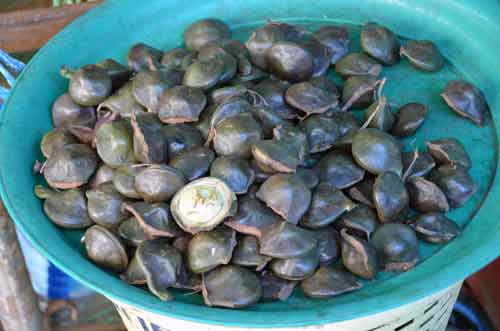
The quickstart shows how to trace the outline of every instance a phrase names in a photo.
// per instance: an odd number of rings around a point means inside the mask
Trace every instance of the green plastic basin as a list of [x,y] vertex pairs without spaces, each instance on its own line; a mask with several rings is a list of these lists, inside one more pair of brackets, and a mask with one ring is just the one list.
[[[198,0],[184,1],[150,0],[146,2],[131,0],[112,0],[106,2],[74,22],[49,42],[30,62],[13,89],[0,118],[0,162],[1,196],[12,218],[31,241],[55,264],[73,277],[114,300],[131,305],[139,309],[197,322],[248,327],[284,327],[330,323],[364,316],[387,310],[417,300],[460,281],[498,256],[500,251],[500,186],[498,182],[498,131],[500,122],[500,61],[497,50],[500,43],[500,1],[418,0],[373,0],[357,1],[349,0],[279,1],[237,0],[218,1]],[[142,41],[163,49],[180,45],[183,28],[202,17],[219,17],[230,24],[237,38],[246,39],[252,29],[269,19],[296,22],[312,29],[331,22],[351,24],[353,49],[359,48],[359,30],[355,26],[367,21],[376,21],[386,25],[403,37],[434,40],[449,61],[441,72],[434,74],[418,72],[404,61],[399,66],[384,69],[383,75],[388,76],[387,93],[390,101],[400,105],[411,101],[422,102],[429,106],[429,116],[423,128],[405,143],[422,146],[425,139],[452,136],[463,142],[473,161],[472,174],[480,189],[465,206],[449,214],[464,227],[463,234],[447,246],[421,245],[423,260],[414,270],[399,275],[384,273],[359,291],[327,300],[304,299],[299,290],[288,302],[260,303],[245,310],[227,310],[203,306],[199,296],[177,295],[174,302],[162,302],[144,290],[127,285],[117,277],[98,268],[85,258],[78,231],[64,231],[51,224],[43,213],[40,202],[33,194],[33,186],[42,181],[31,174],[33,160],[42,158],[38,146],[43,133],[51,129],[50,112],[51,103],[67,88],[67,81],[58,75],[60,65],[78,66],[112,57],[124,62],[127,49],[135,42]],[[491,115],[482,129],[450,111],[438,95],[449,79],[464,78],[473,82],[483,90],[491,107]]]

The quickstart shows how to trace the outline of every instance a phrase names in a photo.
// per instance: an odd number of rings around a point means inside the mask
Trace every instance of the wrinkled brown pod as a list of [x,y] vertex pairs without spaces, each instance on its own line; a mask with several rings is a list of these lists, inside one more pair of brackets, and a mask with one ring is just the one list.
[[418,215],[408,223],[417,233],[418,236],[427,242],[440,244],[449,242],[459,235],[461,231],[459,226],[454,222],[441,213],[428,213],[426,214]]
[[349,35],[347,28],[343,26],[331,25],[325,25],[313,33],[314,38],[329,48],[331,56],[331,64],[335,64],[337,62],[347,54],[349,50],[349,46],[350,42]]
[[260,243],[260,253],[264,255],[271,256],[277,258],[284,259],[298,257],[302,256],[317,248],[317,241],[313,232],[308,231],[287,222],[282,222],[273,226],[263,233],[259,241]]
[[446,196],[451,208],[455,208],[459,207],[466,203],[477,190],[477,185],[468,173],[466,169],[459,165],[443,165],[431,171],[430,180],[437,184]]
[[262,300],[267,301],[272,301],[276,300],[285,301],[291,296],[297,284],[297,281],[291,281],[280,278],[275,275],[270,271],[264,270],[261,275],[262,293]]
[[208,18],[206,19],[198,20],[193,23],[185,30],[183,35],[184,41],[188,49],[193,50],[199,50],[202,46],[213,43],[216,43],[225,39],[230,39],[231,33],[229,26],[221,20],[213,18]]
[[231,263],[234,264],[243,266],[256,267],[257,272],[258,271],[262,270],[271,259],[271,257],[267,257],[260,254],[260,249],[258,239],[254,236],[249,235],[245,235],[238,238],[237,244],[232,255]]
[[444,65],[444,59],[437,47],[433,42],[426,40],[412,40],[403,45],[400,49],[400,55],[406,57],[413,66],[418,69],[425,71],[432,72],[436,72],[440,70]]
[[476,87],[470,83],[465,81],[454,80],[448,83],[441,95],[450,108],[458,114],[469,119],[477,125],[482,126],[484,122],[484,119],[489,109],[487,102],[482,92]]
[[70,80],[69,87],[69,93],[75,102],[83,106],[95,106],[102,102],[110,95],[112,86],[111,78],[105,70],[95,65],[86,65],[76,70],[70,70],[67,66],[63,66],[60,71],[61,75]]
[[127,268],[129,260],[124,246],[119,237],[109,230],[98,225],[94,225],[85,232],[84,239],[85,246],[88,257],[95,263],[100,266],[110,270],[116,273],[121,273]]
[[408,192],[401,178],[393,172],[384,172],[377,177],[373,186],[373,199],[379,220],[383,223],[394,221],[404,213],[405,213],[409,205],[409,201],[410,201]]
[[355,163],[353,159],[349,154],[336,150],[332,150],[325,155],[318,163],[316,166],[319,176],[320,182],[327,182],[339,189],[347,188],[362,180],[365,174],[365,171]]
[[137,199],[141,198],[141,197],[135,188],[135,177],[142,171],[147,168],[147,165],[138,164],[140,165],[133,165],[123,166],[116,168],[112,181],[115,189],[123,195],[129,198]]
[[163,123],[173,124],[189,122],[197,122],[201,113],[205,107],[207,102],[206,96],[204,94],[201,90],[185,86],[176,86],[166,91],[160,98],[157,111],[160,119]]
[[440,138],[442,139],[437,139],[426,142],[428,152],[436,162],[439,166],[445,164],[452,165],[457,164],[467,169],[471,168],[471,161],[469,156],[461,142],[454,138]]
[[356,237],[348,233],[346,229],[341,230],[342,243],[341,246],[342,256],[342,260],[345,267],[354,274],[365,279],[370,280],[375,278],[379,269],[379,264],[377,255],[375,249],[370,242]]
[[445,195],[437,185],[432,182],[421,177],[412,177],[407,180],[406,185],[410,199],[410,206],[417,211],[422,213],[435,212],[449,212],[449,205]]
[[361,32],[361,46],[363,51],[380,62],[385,65],[394,65],[400,60],[399,50],[400,44],[395,35],[392,31],[385,27],[376,23],[371,22],[363,25]]
[[116,190],[111,182],[110,182],[99,185],[96,189],[86,191],[88,213],[90,218],[96,223],[107,228],[116,228],[125,217],[125,216],[121,209],[122,205],[124,201],[124,197]]
[[281,142],[274,140],[261,140],[252,146],[252,154],[255,160],[262,169],[268,170],[271,172],[287,172],[285,173],[295,172],[299,162],[298,155],[294,149],[289,148],[289,146]]
[[420,127],[424,122],[427,115],[427,108],[425,105],[418,103],[408,103],[400,108],[396,114],[396,118],[391,130],[391,134],[401,137],[409,136],[415,133]]
[[178,226],[173,219],[170,213],[170,208],[168,204],[160,202],[160,203],[149,204],[142,202],[127,202],[122,205],[123,210],[130,212],[134,217],[147,236],[152,237],[177,237],[183,234],[182,230]]
[[379,225],[379,220],[378,222],[377,216],[374,210],[364,205],[357,205],[354,209],[350,211],[345,213],[334,225],[337,229],[347,228],[350,232],[359,234],[369,240],[371,236],[376,229]]
[[307,278],[313,274],[317,267],[319,263],[319,258],[316,250],[312,250],[305,255],[299,257],[284,259],[273,259],[270,263],[270,268],[276,276],[289,280],[302,280]]
[[133,146],[135,159],[142,163],[164,163],[167,159],[167,144],[162,131],[162,126],[158,119],[156,114],[144,114],[138,115],[132,114],[131,124],[133,129]]
[[89,127],[93,127],[96,121],[96,115],[94,107],[90,106],[82,106],[74,102],[69,93],[65,93],[58,97],[52,106],[52,120],[55,127],[58,127],[68,125],[80,125]]
[[254,170],[246,160],[236,157],[230,157],[220,156],[214,160],[214,161],[211,165],[210,172],[210,176],[218,178],[225,182],[235,194],[245,194],[253,183],[255,178],[255,174]]
[[355,184],[349,188],[347,192],[350,198],[363,204],[369,207],[374,208],[372,192],[373,192],[374,177],[366,175],[363,180]]
[[176,155],[174,158],[170,160],[169,165],[174,168],[182,172],[186,180],[189,181],[199,178],[205,175],[208,171],[211,165],[215,158],[214,152],[210,149],[206,147],[202,146],[197,146]]
[[128,66],[133,70],[137,72],[147,70],[158,70],[160,67],[160,61],[163,53],[159,50],[143,43],[137,43],[130,48],[127,57]]
[[185,182],[184,175],[178,170],[172,167],[165,165],[151,165],[138,173],[135,177],[135,181],[134,186],[136,191],[145,201],[150,203],[155,202],[160,202],[169,200],[174,194],[184,186]]
[[43,135],[40,145],[40,149],[44,157],[49,158],[52,154],[52,153],[61,148],[67,145],[74,144],[78,143],[77,139],[69,132],[64,128],[56,128]]
[[321,266],[311,277],[301,282],[301,288],[305,295],[314,298],[326,298],[335,296],[356,290],[362,287],[362,284],[351,274],[345,271],[327,266]]

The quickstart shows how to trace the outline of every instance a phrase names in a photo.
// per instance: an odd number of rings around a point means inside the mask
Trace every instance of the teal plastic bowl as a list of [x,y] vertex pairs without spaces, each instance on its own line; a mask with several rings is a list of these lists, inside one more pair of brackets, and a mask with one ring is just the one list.
[[[350,0],[280,1],[240,0],[215,1],[201,0],[182,1],[152,0],[141,2],[133,0],[110,0],[77,20],[54,38],[34,57],[18,80],[0,118],[0,159],[1,195],[12,218],[37,248],[59,267],[78,280],[116,301],[131,305],[139,309],[197,322],[245,327],[285,327],[331,323],[360,317],[391,309],[427,296],[460,281],[498,256],[500,251],[500,187],[498,183],[498,132],[500,121],[500,58],[497,53],[500,42],[500,1],[418,0],[374,0],[356,1]],[[450,216],[464,227],[463,234],[446,246],[421,245],[422,261],[413,270],[399,275],[384,273],[359,291],[327,300],[304,299],[299,290],[289,301],[257,304],[244,310],[230,310],[204,307],[199,296],[177,295],[174,302],[162,302],[144,290],[127,285],[117,277],[98,268],[85,258],[78,231],[64,231],[51,224],[42,211],[42,204],[33,194],[33,186],[41,180],[30,173],[33,161],[40,158],[39,145],[42,135],[51,128],[50,105],[67,87],[67,81],[58,75],[58,70],[63,63],[74,67],[111,57],[123,61],[128,48],[135,42],[142,41],[163,49],[180,45],[183,31],[193,20],[206,17],[219,17],[230,24],[237,38],[246,39],[252,29],[269,19],[295,22],[312,29],[324,24],[341,22],[354,25],[351,31],[353,48],[359,47],[359,31],[355,26],[367,21],[376,21],[386,25],[403,37],[434,40],[449,61],[441,72],[433,74],[418,72],[405,61],[395,67],[386,68],[383,75],[387,76],[387,94],[392,103],[401,104],[412,101],[422,102],[429,106],[429,116],[423,128],[408,143],[422,146],[424,139],[452,136],[463,142],[473,161],[472,174],[480,189],[465,206],[452,212]],[[438,95],[449,79],[464,78],[474,83],[484,91],[491,108],[491,115],[481,129],[450,111]]]

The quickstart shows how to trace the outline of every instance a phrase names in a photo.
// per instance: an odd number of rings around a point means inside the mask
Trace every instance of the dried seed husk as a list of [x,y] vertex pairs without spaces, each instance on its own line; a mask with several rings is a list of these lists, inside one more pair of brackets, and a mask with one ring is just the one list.
[[317,241],[317,252],[321,265],[325,265],[330,264],[337,260],[340,255],[340,236],[338,232],[332,227],[326,227],[319,230],[314,231]]
[[329,110],[336,107],[338,104],[338,96],[332,92],[314,85],[311,81],[297,83],[288,87],[285,93],[285,99],[288,104],[299,110],[307,116],[313,114],[319,114],[324,113]]
[[313,232],[305,230],[297,226],[287,222],[282,222],[276,224],[262,233],[259,239],[260,247],[260,254],[282,259],[294,258],[306,255],[309,252],[316,249],[317,245],[317,241]]
[[342,110],[347,110],[351,108],[363,108],[367,107],[372,103],[375,89],[378,84],[377,78],[373,76],[352,76],[347,79],[344,84],[342,94]]
[[199,232],[193,237],[188,246],[186,254],[186,262],[188,267],[191,272],[198,274],[207,272],[215,268],[220,265],[228,264],[231,260],[233,253],[233,251],[237,244],[235,231],[227,227],[222,226],[214,230],[206,232]]
[[163,53],[159,50],[143,43],[137,43],[130,48],[128,52],[127,59],[128,65],[133,71],[138,72],[148,70],[157,70],[161,67],[160,62]]
[[198,60],[203,61],[208,60],[218,60],[222,62],[224,66],[223,71],[219,79],[219,83],[226,83],[232,79],[236,75],[238,68],[238,63],[237,58],[232,55],[224,50],[224,48],[214,44],[209,44],[204,46],[198,50]]
[[364,117],[366,121],[369,121],[368,127],[377,129],[385,132],[389,131],[393,126],[396,118],[391,110],[388,102],[386,97],[382,95],[382,97],[367,108],[364,113]]
[[96,106],[107,98],[111,94],[112,84],[111,78],[105,70],[95,65],[86,65],[76,70],[72,70],[66,66],[61,67],[60,72],[62,76],[70,80],[68,89],[72,99],[78,104],[84,106]]
[[445,213],[449,211],[449,205],[445,195],[437,185],[426,179],[419,177],[412,177],[407,180],[406,185],[410,199],[410,206],[417,211],[422,213],[435,212],[443,212]]
[[204,60],[198,60],[192,63],[186,70],[183,79],[183,85],[194,88],[198,88],[204,90],[208,90],[215,86],[218,82],[219,83],[225,71],[225,65],[223,61],[216,58]]
[[312,189],[316,187],[319,183],[319,176],[318,172],[314,169],[311,169],[302,167],[298,167],[296,173],[295,172],[296,177],[297,177],[302,180],[303,183],[307,188]]
[[224,224],[232,228],[240,233],[252,235],[259,238],[273,226],[282,222],[282,219],[263,203],[255,197],[255,194],[249,193],[239,199],[238,206],[238,212],[233,216],[228,218]]
[[462,143],[455,138],[441,138],[426,142],[428,152],[436,162],[439,165],[452,165],[457,164],[469,170],[471,166],[471,160]]
[[349,46],[350,42],[349,35],[347,28],[343,26],[329,25],[325,25],[318,30],[313,33],[314,38],[329,48],[331,56],[330,64],[334,64],[337,62],[347,54],[349,50]]
[[384,223],[394,221],[404,213],[406,212],[409,206],[409,196],[405,186],[401,178],[395,172],[384,172],[377,177],[373,185],[373,199],[380,222]]
[[107,228],[116,228],[125,217],[125,216],[121,209],[124,198],[114,187],[112,183],[108,182],[100,185],[94,189],[86,191],[88,215],[95,223]]
[[375,77],[379,76],[382,70],[382,67],[377,61],[363,53],[355,53],[357,52],[348,54],[339,60],[335,65],[335,72],[345,79],[351,76],[368,75],[375,76]]
[[97,108],[98,113],[101,113],[105,111],[109,111],[114,112],[120,114],[121,117],[128,118],[133,114],[140,114],[145,112],[146,110],[135,98],[133,94],[132,87],[133,83],[130,81],[125,84],[113,94],[104,100]]
[[97,129],[95,139],[97,152],[99,156],[103,161],[105,163],[114,168],[134,163],[135,160],[133,146],[133,131],[129,122],[123,119],[117,119],[119,120],[110,121],[103,124]]
[[377,252],[380,259],[381,263],[386,271],[406,271],[414,267],[419,260],[419,251],[418,240],[415,231],[407,225],[399,223],[387,223],[377,228],[372,237],[371,241]]
[[212,18],[205,19],[199,20],[191,24],[184,32],[183,36],[186,47],[190,50],[194,51],[198,50],[205,45],[219,42],[225,39],[229,39],[231,36],[231,32],[229,26],[221,20]]
[[337,124],[338,129],[340,137],[344,136],[350,131],[359,129],[361,125],[358,120],[353,114],[352,112],[347,112],[336,111],[327,113],[327,116],[331,117]]
[[138,115],[132,114],[131,123],[133,130],[133,146],[135,159],[142,163],[164,163],[167,159],[167,144],[162,131],[162,124],[159,122],[156,114],[144,114]]
[[44,157],[49,158],[52,154],[54,152],[63,147],[67,145],[74,144],[78,143],[77,139],[69,132],[64,128],[56,128],[43,135],[40,145],[40,149]]
[[326,182],[321,182],[314,190],[312,196],[311,203],[307,212],[300,221],[301,225],[308,228],[315,229],[322,228],[332,223],[339,218],[342,214],[351,210],[355,207],[355,204],[348,198],[341,191],[331,184]]
[[336,85],[334,81],[330,79],[326,76],[317,76],[319,77],[314,77],[308,81],[314,86],[314,87],[319,88],[328,92],[335,96],[338,100],[339,99],[341,94],[340,93],[339,87]]
[[146,275],[143,269],[138,260],[136,255],[134,255],[134,256],[131,260],[125,272],[120,275],[120,279],[128,283],[128,284],[137,285],[146,285],[147,281],[146,279]]
[[258,271],[262,270],[271,259],[271,258],[260,254],[260,249],[258,239],[254,236],[249,235],[245,235],[238,238],[237,244],[232,255],[231,263],[242,266],[252,267],[256,267],[257,272]]
[[75,188],[87,183],[97,168],[97,156],[94,150],[87,145],[79,144],[70,144],[62,147],[52,153],[43,166],[43,174],[47,182],[52,188],[63,189],[68,189]]
[[182,48],[174,48],[164,53],[161,59],[161,64],[167,68],[181,70],[185,70],[189,65],[195,61],[196,57],[196,52],[187,50]]
[[243,114],[226,119],[215,127],[214,148],[218,155],[232,156],[249,157],[251,154],[251,146],[259,141],[262,136],[262,129],[259,123],[249,114]]
[[226,217],[235,215],[237,211],[237,201],[236,196],[227,185],[226,183],[219,179],[212,177],[205,177],[196,180],[190,183],[177,192],[171,203],[171,212],[178,225],[185,231],[193,234],[202,231],[210,231],[223,222]]
[[348,153],[351,153],[352,148],[352,144],[354,136],[357,134],[358,129],[352,129],[346,132],[346,134],[342,136],[334,142],[333,147],[334,149]]
[[391,132],[392,134],[400,137],[404,137],[412,135],[417,131],[424,122],[427,115],[427,107],[420,103],[408,103],[401,107],[395,115],[396,115],[395,121],[392,127]]
[[371,128],[359,129],[353,138],[352,145],[352,153],[354,158],[359,165],[368,171],[377,175],[384,172],[391,171],[401,176],[403,167],[401,157],[401,148],[397,141],[390,135],[379,130]]
[[365,172],[362,168],[357,165],[349,154],[336,150],[332,150],[320,159],[316,167],[319,174],[320,182],[326,182],[339,189],[347,188],[357,183],[363,179]]
[[319,258],[316,250],[315,249],[300,257],[283,259],[273,259],[270,264],[270,268],[274,274],[281,278],[289,280],[302,280],[307,278],[311,276],[319,265]]
[[458,114],[469,119],[477,125],[482,126],[486,115],[489,109],[488,105],[483,93],[476,87],[469,82],[457,80],[453,80],[448,83],[441,95],[450,108]]
[[243,267],[232,265],[220,267],[204,275],[203,276],[203,286],[202,290],[205,304],[209,306],[216,306],[228,308],[242,308],[255,303],[261,298],[262,292],[262,288],[260,280],[255,273]]
[[245,194],[253,183],[255,178],[255,174],[254,170],[246,160],[236,157],[219,156],[215,159],[210,168],[210,176],[218,178],[224,181],[235,194]]
[[214,111],[210,116],[209,125],[209,134],[206,143],[206,145],[211,142],[215,133],[215,128],[225,120],[239,115],[246,114],[250,113],[251,106],[249,102],[243,98],[239,96],[235,96],[230,98],[224,99],[220,104],[216,105]]
[[[230,81],[229,80],[228,84],[233,85],[238,85],[240,84],[250,88],[254,86],[254,84],[258,83],[263,80],[269,78],[269,75],[264,71],[258,68],[257,66],[251,65],[251,69],[248,74],[243,74],[240,69],[236,76]],[[239,68],[242,66],[239,64]],[[246,63],[245,66],[249,66]],[[244,69],[247,70],[249,69]]]
[[273,44],[273,45],[266,53],[266,63],[270,72],[281,79],[293,82],[298,82],[307,80],[311,78],[313,73],[313,55],[302,45],[297,43],[284,41],[280,41]]
[[290,174],[275,174],[264,182],[257,193],[257,197],[261,200],[266,203],[266,205],[288,222],[296,225],[308,209],[311,201],[311,192],[308,188],[304,186],[302,180],[295,176]]
[[34,190],[37,197],[44,200],[43,209],[48,218],[55,224],[63,228],[74,229],[83,229],[88,227],[94,223],[89,217],[87,211],[87,205],[84,193],[79,189],[71,189],[63,191],[57,191],[37,185]]
[[336,228],[340,230],[344,228],[348,229],[352,233],[359,233],[363,235],[366,239],[370,239],[372,233],[376,230],[379,225],[379,220],[378,222],[377,216],[374,210],[364,205],[358,205],[352,210],[343,214],[343,216],[334,224]]
[[258,105],[259,106],[253,106],[250,110],[250,112],[255,119],[259,122],[262,128],[264,138],[271,138],[273,134],[273,129],[277,126],[282,124],[286,121],[273,111],[270,107]]
[[176,248],[177,250],[183,254],[185,254],[189,245],[189,243],[193,237],[194,236],[187,234],[185,234],[181,236],[176,238],[172,241],[172,246]]
[[257,162],[255,158],[252,158],[250,162],[251,166],[255,173],[255,182],[258,183],[262,183],[275,173],[275,172],[270,170],[273,170],[269,168],[259,162]]
[[443,165],[432,170],[430,174],[430,180],[439,186],[447,198],[450,207],[457,208],[466,203],[477,190],[477,186],[465,168],[459,165]]
[[119,237],[109,230],[99,225],[94,225],[85,231],[84,240],[87,255],[93,262],[102,267],[110,270],[116,273],[121,273],[126,270],[129,260],[126,252],[125,247]]
[[114,60],[114,59],[109,58],[95,64],[99,67],[107,72],[110,77],[112,84],[112,89],[113,91],[119,88],[125,84],[130,78],[133,72],[126,66]]
[[437,47],[433,42],[426,40],[412,40],[403,45],[400,49],[400,55],[406,57],[409,61],[411,65],[418,69],[425,71],[432,72],[436,72],[440,70],[444,65],[444,59]]
[[123,205],[123,209],[131,213],[135,218],[146,235],[150,237],[177,237],[183,235],[183,231],[178,226],[175,222],[170,213],[170,208],[168,204],[162,202],[158,203],[149,204],[142,202],[125,202]]
[[400,58],[399,52],[400,44],[395,35],[392,31],[385,27],[376,23],[371,22],[363,25],[361,32],[361,47],[365,53],[366,53],[383,64],[388,66],[396,64]]
[[374,208],[373,200],[373,196],[372,194],[373,190],[374,178],[370,176],[366,175],[363,180],[355,184],[349,188],[347,192],[350,198],[363,204],[369,207]]
[[140,245],[144,241],[153,239],[153,237],[147,234],[141,226],[135,217],[130,217],[121,223],[118,228],[118,233],[120,236],[128,246],[136,247]]
[[162,68],[161,70],[155,71],[141,71],[136,74],[132,81],[132,92],[134,97],[137,101],[139,103],[150,112],[156,112],[158,108],[160,99],[164,92],[176,85],[180,85],[182,78],[182,72],[171,69]]
[[343,270],[326,266],[321,266],[311,277],[301,282],[301,289],[305,295],[314,298],[327,298],[350,292],[361,288],[362,284],[351,274]]
[[255,160],[262,169],[271,173],[280,172],[290,173],[295,172],[299,162],[298,156],[295,149],[289,147],[289,146],[282,142],[274,140],[261,140],[252,146],[252,154]]
[[168,240],[164,239],[155,239],[143,242],[137,249],[136,255],[139,263],[143,269],[146,276],[147,284],[150,291],[159,298],[165,301],[173,299],[172,294],[167,290],[174,286],[181,275],[183,270],[183,262],[181,254],[174,248],[168,244]]
[[313,70],[312,77],[318,77],[326,74],[328,70],[331,63],[332,54],[330,48],[324,44],[320,42],[315,38],[311,38],[301,45],[311,54],[313,61]]
[[90,184],[90,188],[94,189],[100,185],[107,182],[112,182],[114,177],[115,171],[115,169],[110,167],[106,164],[102,164],[98,169],[92,178]]
[[276,301],[274,300],[286,301],[292,294],[297,282],[293,281],[286,280],[276,276],[270,271],[264,270],[261,275],[262,293],[262,300],[267,301]]
[[408,223],[416,232],[419,237],[427,242],[440,244],[449,242],[459,235],[461,231],[459,226],[454,222],[441,213],[428,213],[417,216]]
[[415,152],[406,152],[402,153],[402,157],[404,174],[406,174],[406,178],[409,178],[413,176],[424,177],[431,172],[431,171],[436,165],[434,160],[431,155],[427,152],[423,151],[419,151],[417,156],[415,159]]
[[172,124],[191,122],[197,122],[201,113],[207,104],[207,99],[204,93],[198,89],[185,86],[176,86],[164,92],[160,98],[157,111],[160,120],[165,123]]
[[261,69],[269,71],[267,60],[267,53],[274,44],[280,41],[297,41],[302,40],[307,33],[307,31],[301,27],[287,23],[277,22],[269,22],[265,25],[255,30],[246,42],[246,46],[250,54],[252,63],[253,63]]
[[74,102],[69,93],[65,93],[58,97],[52,106],[51,112],[52,116],[52,120],[54,127],[60,127],[70,125],[78,125],[90,127],[94,127],[96,120],[96,113],[94,107],[90,106],[81,106]]
[[296,150],[299,160],[303,164],[309,153],[310,148],[309,146],[307,136],[301,129],[286,122],[278,126],[273,129],[273,136],[275,140],[280,142]]
[[263,97],[267,104],[270,109],[275,113],[284,119],[293,119],[297,118],[297,111],[293,108],[288,105],[285,101],[285,94],[290,85],[288,82],[274,79],[266,79],[261,82],[253,87],[252,90],[253,90]]
[[345,228],[341,232],[342,241],[341,242],[342,260],[345,267],[352,273],[364,279],[371,280],[375,278],[379,269],[379,264],[377,255],[375,249],[371,243],[365,240],[361,239],[349,234]]
[[182,152],[178,154],[170,160],[169,165],[174,168],[182,172],[185,178],[188,182],[201,177],[205,175],[208,171],[211,165],[215,158],[214,152],[210,149],[206,147],[202,146],[196,146],[192,148]]
[[149,203],[167,201],[178,191],[185,185],[185,179],[183,174],[178,170],[170,166],[164,165],[150,165],[138,173],[135,177],[135,181],[134,186],[136,191],[145,201]]
[[337,124],[335,120],[323,114],[319,115],[312,115],[300,123],[301,129],[302,127],[308,139],[308,143],[310,148],[309,153],[317,153],[325,151],[331,148],[339,137],[340,135]]
[[187,124],[175,124],[164,126],[162,130],[168,146],[168,158],[172,159],[179,154],[193,147],[197,146],[201,146],[203,144],[203,140],[201,132],[196,128]]
[[129,198],[136,199],[142,198],[135,188],[135,177],[142,171],[148,167],[148,165],[128,165],[116,168],[112,181],[115,188],[121,194]]

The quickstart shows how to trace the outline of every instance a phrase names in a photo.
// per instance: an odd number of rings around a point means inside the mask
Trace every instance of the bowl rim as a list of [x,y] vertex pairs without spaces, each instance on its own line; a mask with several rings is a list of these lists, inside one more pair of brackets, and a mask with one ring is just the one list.
[[[378,313],[399,307],[416,301],[456,284],[497,257],[500,252],[500,241],[489,241],[483,240],[471,247],[470,242],[460,235],[456,240],[442,248],[432,257],[420,263],[418,267],[408,272],[384,281],[383,286],[366,288],[367,297],[363,304],[349,302],[341,306],[325,305],[318,309],[303,309],[297,314],[286,311],[273,311],[232,310],[213,308],[175,301],[158,304],[157,300],[152,300],[140,295],[140,290],[132,291],[131,286],[114,277],[108,275],[90,263],[75,266],[74,255],[70,253],[66,256],[54,256],[53,251],[54,243],[38,238],[35,231],[19,217],[18,207],[13,202],[4,181],[5,176],[3,163],[0,163],[0,195],[9,214],[16,224],[37,249],[59,268],[72,277],[114,301],[132,306],[138,309],[175,318],[208,324],[245,327],[258,327],[262,328],[304,326],[333,323]],[[88,25],[98,16],[109,14],[115,7],[128,1],[112,0],[97,6],[84,15],[78,18],[55,36],[33,57],[19,77],[0,115],[0,131],[7,130],[3,120],[9,113],[9,107],[23,81],[27,80],[38,59],[44,56],[49,49],[58,47],[63,44],[65,38]],[[484,199],[479,205],[473,218],[491,218],[496,206],[500,193],[498,159],[497,153],[494,175]],[[477,222],[470,222],[467,231],[474,232],[474,237],[479,238],[482,231]],[[390,289],[395,290],[400,289],[397,295],[379,297]],[[454,263],[449,263],[449,256],[457,257]],[[456,254],[465,249],[469,249],[467,254]],[[140,300],[131,297],[126,294],[136,294]],[[95,276],[103,277],[100,281],[94,280]],[[93,268],[87,269],[90,264]]]

